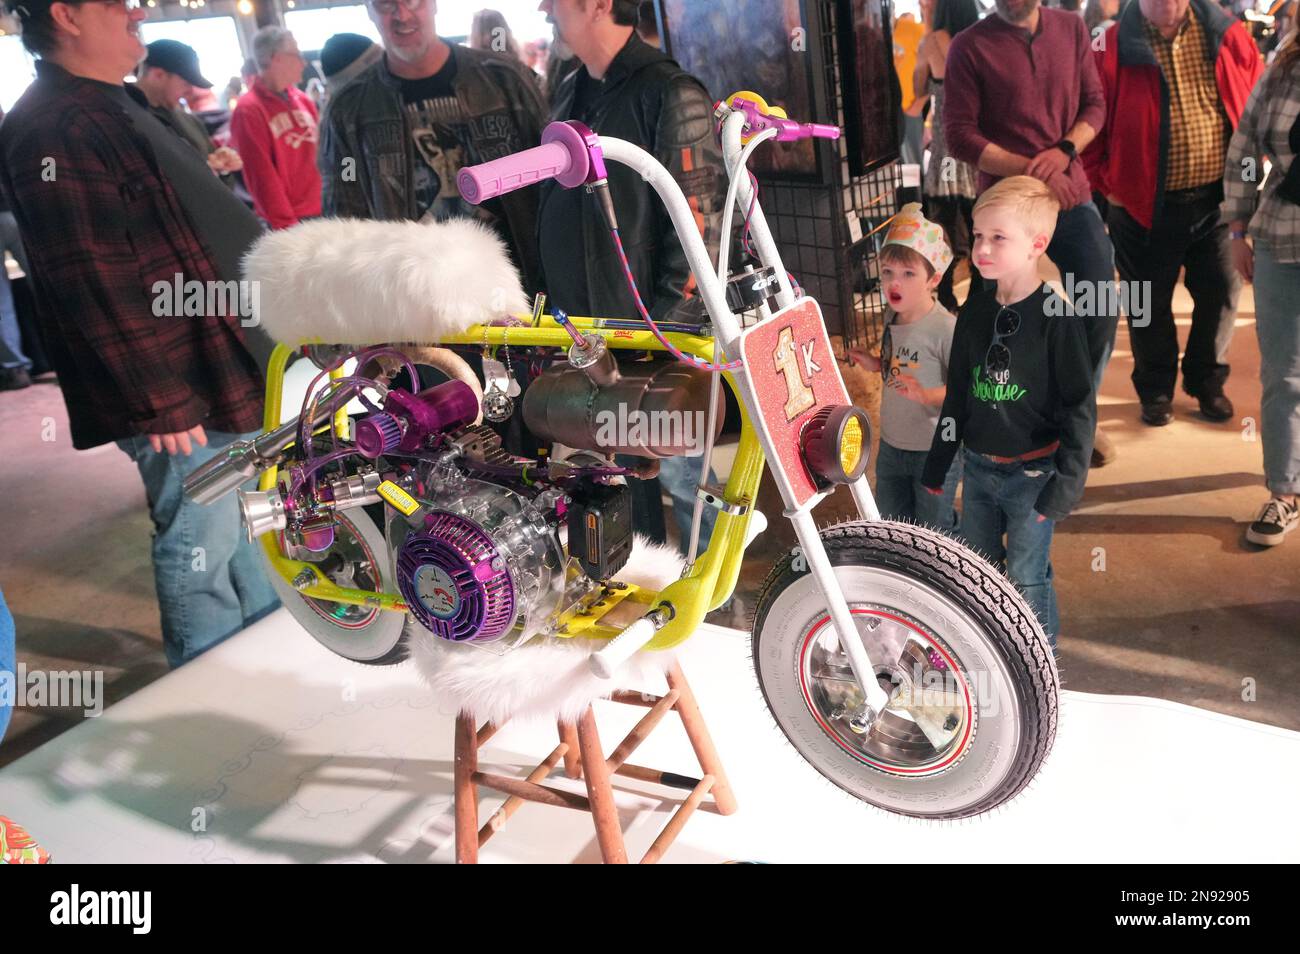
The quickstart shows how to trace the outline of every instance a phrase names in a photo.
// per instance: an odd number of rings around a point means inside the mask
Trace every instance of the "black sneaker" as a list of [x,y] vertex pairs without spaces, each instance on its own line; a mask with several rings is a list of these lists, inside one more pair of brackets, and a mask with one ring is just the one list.
[[1145,424],[1155,427],[1168,425],[1174,418],[1172,402],[1169,398],[1161,396],[1152,401],[1141,403],[1141,419]]
[[22,368],[14,368],[10,369],[0,369],[0,391],[25,389],[33,384],[27,371]]
[[1248,541],[1260,546],[1273,546],[1282,543],[1285,536],[1300,524],[1300,505],[1275,496],[1265,504],[1256,520],[1247,527],[1246,536]]

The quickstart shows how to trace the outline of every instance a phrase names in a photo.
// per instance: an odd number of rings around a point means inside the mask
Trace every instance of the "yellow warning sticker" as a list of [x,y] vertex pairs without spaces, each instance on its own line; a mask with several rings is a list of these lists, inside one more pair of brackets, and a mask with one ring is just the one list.
[[380,484],[377,490],[382,499],[406,516],[410,516],[419,509],[419,504],[414,498],[391,481],[386,480]]

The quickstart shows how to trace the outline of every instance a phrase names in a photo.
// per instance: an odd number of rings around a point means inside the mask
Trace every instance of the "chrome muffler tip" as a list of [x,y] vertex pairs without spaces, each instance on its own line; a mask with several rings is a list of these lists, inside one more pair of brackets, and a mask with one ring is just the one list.
[[258,537],[268,532],[282,530],[287,526],[287,518],[283,499],[278,490],[258,491],[248,491],[240,489],[237,494],[241,517],[248,541],[252,542]]

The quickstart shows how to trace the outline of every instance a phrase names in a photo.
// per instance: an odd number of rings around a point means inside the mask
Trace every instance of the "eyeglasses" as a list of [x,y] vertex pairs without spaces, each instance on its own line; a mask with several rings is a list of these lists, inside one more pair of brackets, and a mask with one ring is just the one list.
[[1002,339],[1011,337],[1019,330],[1021,323],[1020,315],[1012,309],[1003,307],[995,317],[994,336],[985,355],[985,373],[1000,383],[1004,383],[1009,374],[1010,354],[1009,348],[1002,343]]
[[423,7],[427,0],[370,0],[370,4],[375,11],[385,16],[390,16],[396,13],[400,7],[413,13]]

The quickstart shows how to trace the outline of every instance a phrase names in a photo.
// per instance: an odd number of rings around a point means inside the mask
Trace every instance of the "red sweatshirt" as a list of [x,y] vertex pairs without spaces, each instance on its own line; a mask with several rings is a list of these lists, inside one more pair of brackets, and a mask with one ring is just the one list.
[[257,213],[275,229],[291,226],[304,217],[320,215],[322,210],[322,184],[316,161],[318,134],[318,114],[315,106],[306,94],[294,87],[285,90],[288,98],[274,93],[257,78],[249,91],[239,98],[231,120],[231,144],[242,157],[244,181],[254,200]]
[[[1136,222],[1149,229],[1162,210],[1168,147],[1170,115],[1167,84],[1145,34],[1140,7],[1135,3],[1127,5],[1118,22],[1104,34],[1104,43],[1096,55],[1107,105],[1105,125],[1082,157],[1094,189],[1117,199]],[[1217,84],[1225,114],[1235,130],[1247,100],[1263,69],[1255,43],[1245,26],[1205,0],[1191,0],[1192,13],[1199,18],[1206,33]]]

